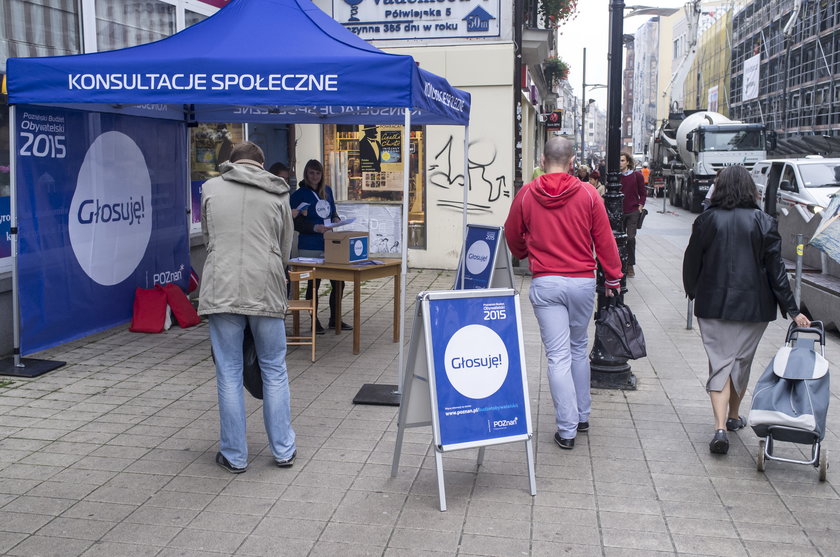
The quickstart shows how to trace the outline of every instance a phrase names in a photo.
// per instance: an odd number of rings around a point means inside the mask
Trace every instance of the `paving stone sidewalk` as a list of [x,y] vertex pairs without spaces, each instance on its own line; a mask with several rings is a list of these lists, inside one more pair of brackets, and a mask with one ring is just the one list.
[[[560,451],[553,442],[553,413],[538,330],[528,299],[529,278],[518,276],[535,435],[537,496],[529,496],[523,444],[488,447],[483,466],[476,472],[476,450],[444,454],[448,510],[439,513],[430,428],[407,431],[398,478],[389,478],[396,432],[396,407],[354,406],[350,401],[363,383],[396,383],[397,347],[391,342],[392,286],[386,279],[364,283],[362,353],[354,357],[350,334],[319,336],[318,362],[310,364],[306,346],[289,351],[293,425],[298,435],[298,460],[290,470],[275,468],[265,442],[260,404],[248,396],[250,464],[247,473],[233,477],[214,464],[218,432],[215,383],[206,323],[189,330],[173,329],[161,335],[133,334],[121,327],[35,355],[68,361],[67,366],[34,380],[15,379],[0,388],[0,554],[21,556],[258,555],[320,556],[489,555],[657,556],[661,555],[780,556],[840,555],[840,498],[837,490],[840,420],[835,385],[825,442],[831,465],[827,482],[819,483],[814,468],[770,462],[766,474],[755,471],[758,438],[748,428],[731,436],[732,446],[726,458],[708,454],[712,415],[704,388],[707,364],[697,328],[686,330],[686,302],[681,287],[681,260],[693,217],[682,210],[657,215],[652,209],[639,236],[637,275],[626,298],[644,327],[650,357],[632,363],[639,384],[637,391],[594,391],[591,432],[579,435],[574,451]],[[419,291],[449,288],[453,272],[411,270],[408,280],[409,302]],[[782,341],[787,322],[778,321],[769,326],[753,368],[753,384]],[[831,334],[826,354],[834,369],[840,369],[840,340]],[[803,454],[797,445],[782,454]]]

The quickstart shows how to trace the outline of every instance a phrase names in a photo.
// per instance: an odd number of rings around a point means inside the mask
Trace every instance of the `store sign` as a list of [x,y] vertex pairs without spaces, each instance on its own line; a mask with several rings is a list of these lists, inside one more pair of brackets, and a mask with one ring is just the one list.
[[16,170],[19,247],[21,349],[27,354],[125,322],[131,317],[135,288],[174,282],[186,288],[189,276],[189,252],[185,207],[186,141],[182,123],[109,114],[91,114],[80,111],[19,105],[16,116]]
[[546,129],[551,130],[558,130],[562,129],[563,119],[563,110],[556,110],[552,112],[547,114],[545,118],[545,123]]
[[333,0],[333,18],[365,40],[449,39],[456,38],[498,37],[500,33],[500,0]]

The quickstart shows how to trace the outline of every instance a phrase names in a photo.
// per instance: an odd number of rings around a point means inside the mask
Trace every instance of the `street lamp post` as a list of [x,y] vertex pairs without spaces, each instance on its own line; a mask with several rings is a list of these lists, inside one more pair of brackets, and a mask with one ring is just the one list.
[[[608,72],[608,102],[607,119],[608,123],[607,146],[607,192],[605,196],[605,204],[622,263],[622,268],[626,269],[627,254],[626,247],[627,238],[623,223],[623,195],[621,191],[619,165],[621,146],[622,57],[624,9],[632,10],[626,17],[638,15],[670,15],[680,9],[667,9],[642,6],[626,6],[623,0],[611,0],[610,5]],[[591,383],[595,388],[636,389],[636,380],[626,359],[617,358],[606,352],[602,344],[596,338],[590,355]],[[597,278],[597,290],[598,296],[596,317],[606,305],[608,300],[605,296],[604,275],[599,267]],[[621,291],[617,301],[622,302],[626,289],[626,277],[621,280]]]
[[[622,76],[623,21],[625,5],[623,0],[611,0],[610,8],[608,70],[607,145],[607,191],[604,197],[607,211],[622,263],[622,269],[626,268],[627,255],[626,244],[627,237],[623,225],[623,196],[620,183],[619,162],[621,146],[621,108]],[[606,351],[596,336],[590,356],[591,376],[591,385],[596,388],[635,389],[636,380],[626,359],[616,357]],[[605,297],[605,276],[599,267],[597,275],[597,306],[596,319],[610,299]],[[622,301],[626,290],[626,277],[621,279],[621,291],[617,301]]]

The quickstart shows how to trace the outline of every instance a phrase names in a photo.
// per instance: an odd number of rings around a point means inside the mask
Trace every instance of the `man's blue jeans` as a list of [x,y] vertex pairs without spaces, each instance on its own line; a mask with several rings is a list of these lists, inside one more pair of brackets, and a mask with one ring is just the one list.
[[576,438],[578,422],[588,421],[591,407],[590,380],[590,368],[587,350],[587,328],[593,313],[595,293],[595,278],[553,276],[538,276],[532,280],[529,298],[538,321],[548,363],[548,379],[556,415],[556,426],[562,438]]
[[253,334],[263,382],[263,417],[271,451],[275,459],[286,459],[291,457],[295,450],[295,434],[291,427],[290,394],[286,364],[286,343],[285,322],[282,318],[250,316],[231,314],[210,314],[209,321],[211,342],[215,358],[220,419],[220,451],[234,467],[246,467],[248,459],[243,379],[243,345],[244,329],[247,321]]

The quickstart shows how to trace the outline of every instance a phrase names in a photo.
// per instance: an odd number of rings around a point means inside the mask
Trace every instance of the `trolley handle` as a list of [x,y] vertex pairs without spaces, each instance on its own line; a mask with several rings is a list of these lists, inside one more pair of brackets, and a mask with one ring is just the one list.
[[798,339],[799,333],[814,334],[818,336],[821,346],[825,347],[825,332],[824,323],[821,320],[811,321],[811,327],[798,327],[793,321],[789,326],[786,338],[786,343],[790,343],[792,341]]

